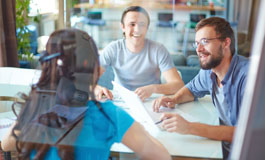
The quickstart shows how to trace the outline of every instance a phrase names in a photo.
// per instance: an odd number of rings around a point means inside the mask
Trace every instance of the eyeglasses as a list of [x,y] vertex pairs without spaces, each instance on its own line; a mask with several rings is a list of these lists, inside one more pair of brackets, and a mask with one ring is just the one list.
[[199,42],[195,41],[193,44],[193,46],[196,50],[198,47],[200,43],[202,45],[205,46],[210,43],[208,42],[211,40],[217,39],[221,39],[224,37],[218,37],[216,38],[204,38],[200,39],[200,41]]

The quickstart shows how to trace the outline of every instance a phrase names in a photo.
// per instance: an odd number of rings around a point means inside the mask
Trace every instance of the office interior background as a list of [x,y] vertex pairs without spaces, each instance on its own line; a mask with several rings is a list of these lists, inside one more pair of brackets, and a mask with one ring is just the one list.
[[[16,5],[18,9],[24,7],[24,12],[16,12],[16,27],[17,25],[16,33],[18,45],[17,50],[19,57],[17,61],[19,62],[18,66],[25,68],[37,68],[39,55],[45,50],[45,45],[51,33],[56,30],[64,28],[77,28],[83,30],[93,37],[96,43],[100,53],[104,47],[112,41],[123,38],[122,32],[120,26],[120,21],[123,10],[128,7],[134,5],[139,5],[145,8],[149,13],[151,22],[147,34],[147,38],[162,43],[168,50],[171,53],[173,61],[180,73],[185,84],[189,82],[199,71],[200,67],[196,52],[192,45],[194,42],[195,34],[194,27],[200,19],[215,16],[223,17],[229,21],[234,30],[236,39],[236,47],[237,53],[248,57],[250,53],[250,49],[253,32],[255,25],[259,1],[237,0],[233,1],[225,0],[49,0],[45,1],[39,0],[12,0],[17,2]],[[28,33],[28,40],[25,40],[25,37],[19,38]],[[111,83],[105,87],[112,89]],[[17,19],[21,16],[24,21]],[[24,22],[24,25],[21,25],[20,21]],[[26,2],[29,4],[25,7]]]
[[44,1],[38,0],[27,0],[30,1],[27,14],[27,26],[31,34],[30,39],[31,53],[36,55],[45,49],[45,44],[50,34],[57,29],[66,28],[77,28],[85,31],[93,37],[100,51],[108,44],[112,41],[123,37],[120,27],[120,21],[123,10],[129,6],[134,5],[140,5],[147,9],[150,15],[151,21],[147,35],[147,38],[163,43],[171,54],[182,54],[185,56],[196,55],[195,49],[191,46],[194,41],[195,33],[194,28],[196,24],[200,19],[215,16],[223,17],[229,21],[234,30],[237,43],[237,52],[245,56],[249,56],[251,40],[253,33],[253,25],[254,27],[258,1],[238,0],[233,1],[225,0],[139,0],[48,0]]

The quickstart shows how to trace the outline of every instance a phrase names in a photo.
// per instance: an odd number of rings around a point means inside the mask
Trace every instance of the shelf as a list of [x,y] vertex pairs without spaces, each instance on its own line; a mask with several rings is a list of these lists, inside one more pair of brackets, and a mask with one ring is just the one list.
[[[88,3],[82,3],[75,5],[75,8],[85,8],[90,9],[94,8],[103,9],[124,9],[129,6],[137,5],[142,6],[147,9],[170,9],[170,11],[173,7],[173,5],[171,4],[165,3],[161,3],[149,1],[145,2],[133,1],[135,2],[132,2],[124,4],[106,4],[104,3],[100,4],[96,4],[92,5]],[[184,10],[189,11],[193,10],[212,11],[225,11],[225,9],[224,7],[216,6],[207,6],[195,5],[189,6],[181,4],[176,4],[174,8],[176,9],[174,10]]]

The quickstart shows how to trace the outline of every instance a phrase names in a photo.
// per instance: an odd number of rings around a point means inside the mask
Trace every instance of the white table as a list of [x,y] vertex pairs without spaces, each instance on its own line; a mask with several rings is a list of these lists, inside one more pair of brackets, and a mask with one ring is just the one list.
[[[30,86],[38,81],[38,80],[40,76],[41,72],[40,70],[32,69],[27,69],[11,67],[0,67],[0,96],[9,96],[14,97],[19,92],[23,92],[28,93],[30,90]],[[2,102],[4,101],[0,102],[0,113],[3,112],[10,110],[10,107],[5,107],[10,105],[12,102]]]
[[[176,133],[171,133],[164,131],[160,130],[157,132],[155,132],[148,130],[148,132],[162,143],[166,148],[169,152],[172,157],[180,157],[203,158],[213,158],[222,159],[222,146],[221,141],[217,141],[197,136],[189,135],[183,135]],[[176,105],[176,109],[165,109],[164,111],[179,113],[188,120],[213,125],[219,125],[218,115],[215,108],[212,103],[210,96],[206,96],[198,101],[191,102],[183,104]],[[151,97],[144,103],[147,111],[152,118],[158,120],[161,114],[162,113],[156,113],[152,111],[152,101],[157,97],[161,95],[156,95]],[[114,153],[134,153],[128,148],[120,143],[115,143],[110,150]]]
[[[149,133],[160,141],[167,149],[174,159],[174,157],[181,157],[204,158],[213,158],[222,159],[222,149],[220,141],[216,141],[201,137],[189,135],[182,135],[175,133],[171,133],[164,131],[160,130],[156,133],[150,130],[148,130]],[[187,120],[196,121],[203,123],[215,125],[219,124],[217,113],[213,105],[209,96],[203,98],[198,100],[200,101],[185,103],[186,104],[177,105],[175,109],[165,111],[176,112],[182,114]],[[31,87],[23,85],[18,85],[0,84],[0,96],[14,96],[18,91],[29,92]],[[122,144],[116,142],[111,149],[112,153],[133,153],[132,151]],[[151,97],[145,102],[145,106],[148,112],[153,118],[158,120],[161,113],[156,113],[152,112],[152,102],[157,95]],[[10,112],[6,112],[1,116],[7,116],[9,117],[12,111]],[[7,132],[2,129],[0,132],[0,142],[2,138],[1,133]]]
[[41,72],[40,70],[34,69],[27,69],[11,67],[0,67],[0,84],[8,84],[21,85],[25,85],[29,86],[37,82],[40,76]]
[[[24,85],[6,84],[0,84],[0,96],[3,96],[16,97],[17,93],[20,92],[24,92],[22,93],[28,94],[30,90],[31,89],[29,85]],[[11,101],[0,101],[0,122],[2,118],[14,118],[15,116],[12,111],[11,106],[14,103]],[[0,143],[5,133],[7,132],[8,128],[1,128],[0,131]]]

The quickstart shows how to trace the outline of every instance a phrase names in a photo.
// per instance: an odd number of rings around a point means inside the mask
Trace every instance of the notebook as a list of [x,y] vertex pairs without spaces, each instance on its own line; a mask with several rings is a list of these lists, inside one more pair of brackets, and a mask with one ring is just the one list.
[[157,129],[159,129],[158,125],[154,124],[157,122],[154,120],[153,120],[145,108],[144,104],[138,96],[138,95],[115,82],[113,81],[112,80],[113,87],[115,90],[124,101],[126,105],[129,109],[129,113],[134,119],[140,123],[146,127],[144,128],[148,128],[152,130],[152,132],[156,133]]
[[137,120],[137,121],[142,122],[142,119],[146,119],[146,122],[159,127],[160,129],[160,125],[161,123],[158,125],[155,124],[160,121],[161,115],[166,112],[176,113],[180,115],[185,119],[191,122],[198,122],[198,120],[189,114],[184,112],[181,110],[177,108],[172,109],[165,107],[161,106],[158,113],[157,112],[153,112],[152,105],[152,101],[159,96],[157,96],[152,98],[148,98],[149,100],[149,102],[147,102],[148,106],[145,106],[141,99],[132,91],[129,90],[115,82],[112,82],[115,90],[123,100],[126,104],[126,108],[129,108],[132,113],[131,116]]

